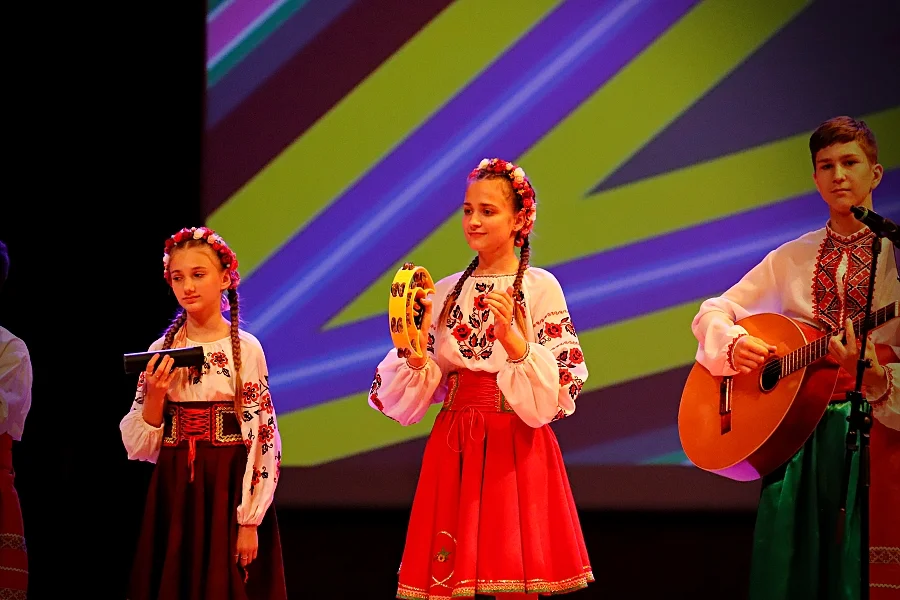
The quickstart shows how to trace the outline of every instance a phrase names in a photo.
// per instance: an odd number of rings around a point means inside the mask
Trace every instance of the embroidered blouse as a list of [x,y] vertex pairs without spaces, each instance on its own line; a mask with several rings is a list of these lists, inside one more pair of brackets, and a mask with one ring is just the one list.
[[525,320],[530,326],[523,334],[529,348],[522,360],[511,361],[494,334],[494,317],[483,299],[493,290],[505,290],[513,285],[516,274],[488,275],[472,275],[464,282],[459,297],[449,308],[447,320],[438,323],[445,298],[452,290],[462,273],[456,273],[437,282],[432,296],[434,319],[429,333],[426,365],[419,369],[412,368],[393,348],[377,367],[369,398],[369,405],[405,426],[420,421],[431,404],[444,402],[447,392],[447,375],[458,368],[497,373],[498,386],[513,410],[529,426],[538,427],[574,413],[576,400],[588,375],[582,352],[560,284],[549,271],[530,266],[523,275],[522,286]]
[[[280,474],[281,452],[281,441],[268,383],[268,370],[261,343],[250,333],[240,329],[243,399],[242,437],[249,454],[243,482],[242,500],[236,512],[238,524],[259,525],[272,501]],[[181,369],[174,375],[167,394],[169,401],[180,403],[221,401],[233,402],[234,396],[233,360],[231,338],[227,337],[213,342],[196,342],[186,338],[185,347],[202,346],[206,357],[202,368]],[[153,427],[144,420],[142,412],[145,392],[144,373],[139,376],[136,395],[130,411],[121,419],[120,428],[129,459],[156,462],[160,452],[164,426]],[[150,346],[149,351],[159,350],[164,343],[161,337]]]
[[[734,340],[748,331],[733,322],[754,314],[771,311],[831,332],[842,328],[846,318],[854,319],[864,312],[871,266],[873,233],[866,228],[851,236],[841,236],[827,226],[788,242],[772,251],[737,283],[722,295],[703,302],[692,324],[692,330],[699,343],[696,360],[716,375],[733,375],[738,372],[729,364],[729,352]],[[886,426],[900,430],[900,362],[896,359],[884,365],[887,385],[866,389],[866,399],[872,406],[874,416]],[[897,267],[890,242],[883,238],[876,271],[872,309],[877,310],[900,299],[900,283],[897,278]],[[872,342],[892,346],[895,357],[900,357],[900,317],[870,332]]]

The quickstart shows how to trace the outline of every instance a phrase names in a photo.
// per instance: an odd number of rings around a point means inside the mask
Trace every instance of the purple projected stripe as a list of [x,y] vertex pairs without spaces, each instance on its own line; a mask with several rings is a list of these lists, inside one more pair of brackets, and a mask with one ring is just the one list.
[[215,15],[212,20],[207,21],[207,62],[211,61],[216,57],[230,44],[250,25],[263,14],[282,0],[233,0]]
[[[467,156],[460,157],[432,176],[438,184],[424,190],[392,221],[367,234],[367,245],[360,251],[342,254],[340,244],[378,217],[386,204],[405,191],[413,179],[431,174],[444,155],[435,155],[436,145],[455,137],[464,123],[477,128],[484,114],[473,114],[473,110],[501,102],[534,78],[536,73],[570,48],[574,37],[600,21],[615,2],[600,7],[587,0],[564,4],[441,111],[342,196],[253,275],[246,305],[260,307],[247,317],[250,328],[269,344],[317,335],[312,331],[372,282],[360,279],[358,273],[371,273],[373,280],[458,208],[467,172],[484,155],[514,156],[523,151],[598,88],[682,14],[692,2],[663,2],[655,11],[645,2],[648,13],[637,23],[630,22],[614,32],[620,35],[601,35],[577,57],[582,61],[577,68],[560,72],[566,80],[549,78],[539,92],[547,95],[542,105],[526,108],[490,133],[496,136],[481,143]],[[354,278],[330,289],[323,285],[346,272],[355,273]],[[333,257],[333,266],[313,276],[309,274]],[[274,317],[265,313],[283,299],[284,305]],[[603,50],[603,62],[591,63],[590,57]],[[290,298],[292,288],[297,289],[298,281],[307,287]],[[549,49],[540,41],[564,41]],[[291,322],[285,322],[300,309],[303,317]]]
[[211,129],[215,126],[270,76],[304,47],[321,31],[353,4],[355,0],[330,0],[323,2],[313,0],[303,6],[261,44],[244,58],[237,67],[231,70],[207,92],[207,114],[206,129]]
[[[766,207],[745,212],[550,268],[565,290],[570,311],[578,329],[585,331],[686,302],[719,294],[732,285],[771,250],[784,242],[822,226],[824,209],[822,199],[814,193]],[[375,365],[391,348],[386,315],[379,316],[316,335],[314,353],[306,356],[305,339],[279,341],[269,353],[274,356],[290,356],[300,359],[289,365],[271,365],[270,383],[280,394],[283,410],[292,410],[363,390],[370,385]],[[878,213],[894,220],[900,219],[900,170],[895,170],[895,181],[889,187],[886,179],[879,188]],[[302,386],[302,399],[283,392]],[[628,280],[635,275],[647,275],[646,281]],[[698,246],[698,240],[710,240],[706,245]],[[706,262],[702,267],[690,264],[698,261]],[[357,343],[347,348],[347,340]]]

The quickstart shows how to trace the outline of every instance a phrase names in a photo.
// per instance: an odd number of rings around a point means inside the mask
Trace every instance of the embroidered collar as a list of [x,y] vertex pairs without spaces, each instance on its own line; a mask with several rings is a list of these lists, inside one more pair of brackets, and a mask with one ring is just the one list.
[[843,246],[853,246],[862,245],[863,242],[871,242],[871,238],[874,236],[874,232],[867,227],[864,227],[855,233],[848,236],[842,235],[836,232],[831,228],[830,223],[826,225],[826,233],[827,237],[837,244]]

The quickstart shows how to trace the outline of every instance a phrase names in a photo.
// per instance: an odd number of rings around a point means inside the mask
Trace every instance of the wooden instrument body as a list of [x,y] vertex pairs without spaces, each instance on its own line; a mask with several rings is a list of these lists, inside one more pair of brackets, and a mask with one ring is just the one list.
[[[702,365],[695,363],[686,381],[679,408],[678,428],[683,450],[691,462],[700,468],[734,480],[745,481],[755,480],[773,471],[794,455],[813,433],[830,402],[855,387],[855,374],[842,369],[827,353],[828,334],[816,328],[775,313],[761,313],[737,321],[750,334],[776,346],[776,351],[766,364],[748,374],[739,373],[730,377],[714,376]],[[870,314],[869,329],[873,330],[900,316],[900,301],[895,301]],[[875,344],[875,351],[882,365],[899,359],[890,346]],[[863,320],[861,316],[853,320],[854,330],[859,337]]]

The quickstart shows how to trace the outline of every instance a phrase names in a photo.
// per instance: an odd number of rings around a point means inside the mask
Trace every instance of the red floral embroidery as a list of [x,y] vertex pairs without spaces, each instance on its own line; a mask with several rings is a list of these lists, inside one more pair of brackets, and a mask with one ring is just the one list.
[[209,361],[218,368],[222,368],[228,364],[227,357],[225,353],[220,351],[212,353],[209,357]]
[[546,323],[544,330],[547,335],[552,338],[558,338],[562,336],[562,328],[559,324],[553,323]]
[[253,404],[259,397],[261,390],[261,386],[257,383],[248,382],[244,384],[242,396],[244,404]]
[[493,329],[493,323],[488,323],[492,313],[483,298],[494,289],[494,284],[489,284],[477,282],[474,289],[479,293],[475,298],[470,312],[467,318],[458,304],[454,304],[450,310],[446,326],[450,329],[458,345],[460,353],[466,359],[480,360],[489,358],[492,354],[496,336]]
[[471,328],[465,323],[462,323],[453,328],[453,334],[455,338],[459,341],[465,341],[471,332]]
[[262,443],[266,443],[266,444],[274,439],[274,432],[273,428],[265,424],[261,424],[258,431],[258,440]]
[[571,349],[568,356],[569,363],[577,364],[582,363],[584,359],[581,349],[576,347]]
[[374,379],[370,388],[369,399],[372,403],[380,412],[384,413],[384,407],[377,394],[377,392],[382,385],[382,378],[377,368]]
[[571,373],[568,368],[559,368],[559,376],[560,386],[564,386],[567,385],[573,381],[573,377]]

